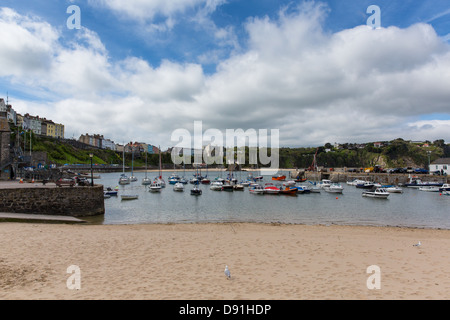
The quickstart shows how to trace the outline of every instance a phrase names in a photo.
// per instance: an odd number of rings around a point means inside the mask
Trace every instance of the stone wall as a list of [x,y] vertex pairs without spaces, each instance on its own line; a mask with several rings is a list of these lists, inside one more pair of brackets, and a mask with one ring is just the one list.
[[11,213],[44,214],[47,215],[58,215],[78,217],[101,215],[105,213],[104,202],[103,186],[97,185],[93,187],[60,187],[51,186],[44,188],[29,188],[7,189],[0,189],[0,212]]

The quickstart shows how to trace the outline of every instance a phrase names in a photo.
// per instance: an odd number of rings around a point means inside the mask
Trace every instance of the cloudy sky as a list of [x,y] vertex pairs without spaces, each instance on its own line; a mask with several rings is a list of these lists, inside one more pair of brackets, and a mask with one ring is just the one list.
[[[137,141],[168,147],[177,143],[170,140],[175,129],[185,128],[193,133],[194,121],[202,121],[204,129],[279,129],[281,146],[314,146],[337,142],[365,142],[400,138],[418,140],[450,139],[450,2],[446,0],[339,0],[317,1],[284,0],[8,0],[1,0],[0,6],[0,97],[5,98],[8,91],[10,102],[16,111],[45,117],[66,125],[66,138],[77,138],[83,133],[102,134],[118,143]],[[371,4],[380,7],[381,29],[369,28],[367,21],[373,14],[366,11]],[[72,5],[80,7],[81,29],[69,29],[66,21],[76,22],[66,10]]]

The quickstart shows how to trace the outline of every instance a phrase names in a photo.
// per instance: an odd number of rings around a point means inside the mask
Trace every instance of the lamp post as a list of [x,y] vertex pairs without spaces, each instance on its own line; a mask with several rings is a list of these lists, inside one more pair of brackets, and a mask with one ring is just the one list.
[[429,174],[431,174],[431,170],[430,165],[431,167],[430,159],[432,151],[431,153],[431,151],[427,151],[428,157],[428,168]]
[[93,180],[93,153],[91,153],[89,154],[91,165],[91,187],[95,186],[94,185]]

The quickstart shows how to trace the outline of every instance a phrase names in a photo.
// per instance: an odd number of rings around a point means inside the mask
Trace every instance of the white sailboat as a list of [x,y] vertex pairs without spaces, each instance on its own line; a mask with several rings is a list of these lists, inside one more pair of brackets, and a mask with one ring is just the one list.
[[148,149],[146,152],[146,167],[145,176],[142,180],[142,185],[149,185],[151,184],[151,180],[152,179],[148,178],[147,174],[148,158]]
[[121,185],[125,185],[130,184],[130,180],[129,177],[126,176],[125,171],[125,146],[124,144],[123,155],[123,172],[120,177],[118,183]]
[[138,180],[136,176],[135,177],[133,172],[134,166],[134,147],[132,147],[132,163],[131,172],[130,181],[133,182],[137,181]]
[[166,186],[166,184],[163,178],[162,177],[162,171],[161,154],[161,150],[159,146],[159,176],[154,180],[156,181],[160,184],[161,188],[165,188]]

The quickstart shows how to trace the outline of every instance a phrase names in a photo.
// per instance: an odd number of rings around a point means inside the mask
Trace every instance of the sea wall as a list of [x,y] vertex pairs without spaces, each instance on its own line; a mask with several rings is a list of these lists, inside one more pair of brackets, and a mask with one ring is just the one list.
[[334,182],[345,182],[350,181],[356,179],[364,180],[388,185],[400,185],[408,183],[410,180],[410,176],[415,176],[425,182],[431,182],[448,183],[448,176],[441,176],[405,174],[398,174],[376,173],[352,173],[334,172],[322,173],[306,172],[305,178],[312,181],[319,181],[323,179],[329,179]]
[[59,188],[54,186],[50,186],[45,188],[4,188],[0,189],[0,212],[11,213],[42,214],[49,215],[59,215],[66,216],[81,217],[101,215],[105,213],[103,187],[102,185],[96,185],[93,187],[65,187]]

